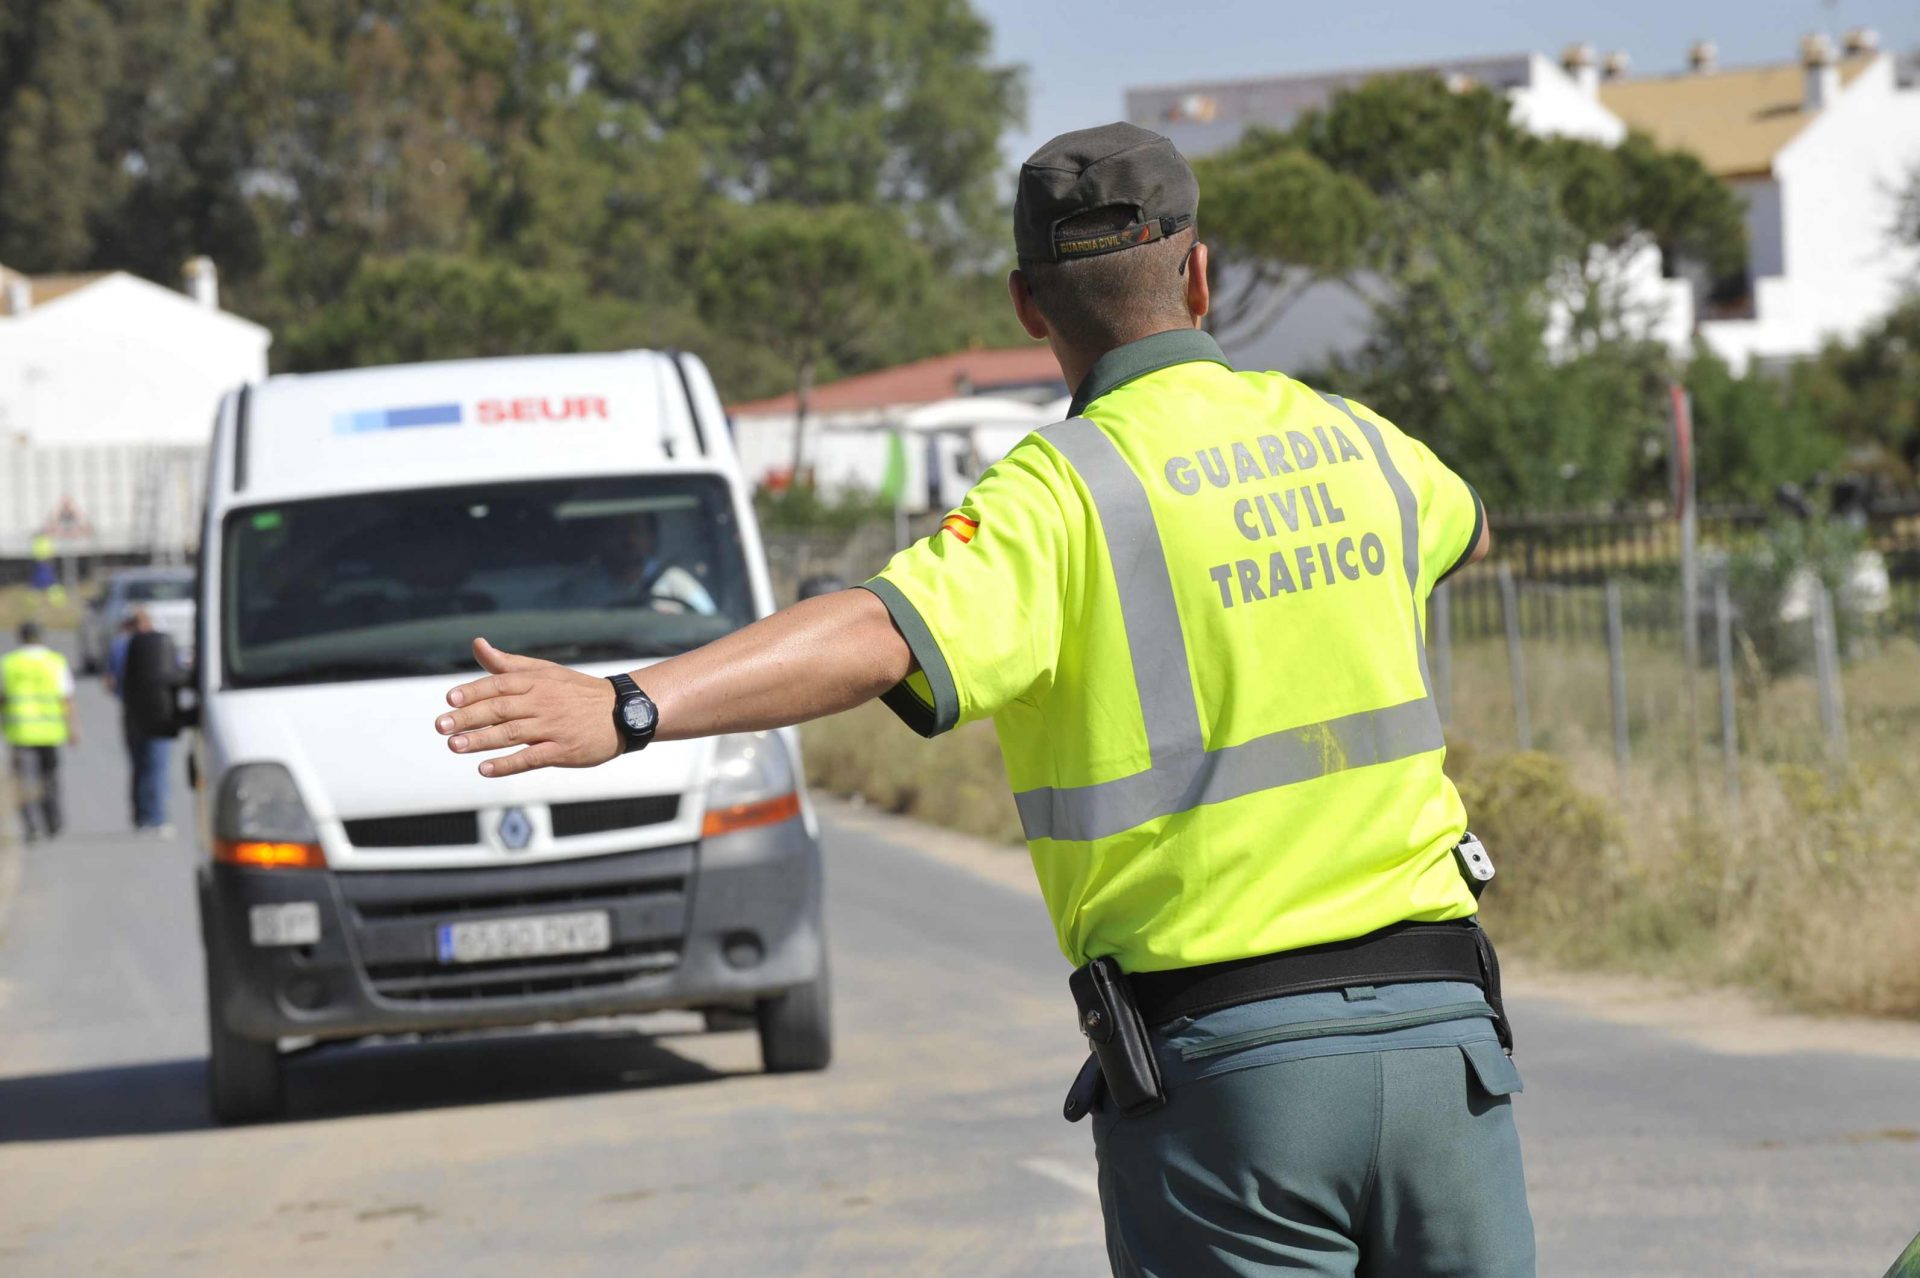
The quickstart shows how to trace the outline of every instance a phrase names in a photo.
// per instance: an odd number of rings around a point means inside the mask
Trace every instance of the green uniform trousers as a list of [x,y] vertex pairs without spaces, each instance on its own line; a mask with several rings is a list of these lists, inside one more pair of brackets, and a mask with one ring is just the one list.
[[[1100,1109],[1093,1115],[1100,1190],[1112,1271],[1121,1278],[1243,1278],[1279,1274],[1528,1278],[1535,1272],[1533,1235],[1512,1108],[1520,1078],[1482,1018],[1387,1035],[1345,1034],[1277,1046],[1325,1053],[1274,1056],[1252,1065],[1204,1052],[1216,1072],[1196,1073],[1162,1037],[1161,1053],[1170,1101],[1152,1113],[1128,1119]],[[1464,1040],[1433,1046],[1387,1046],[1410,1035]]]

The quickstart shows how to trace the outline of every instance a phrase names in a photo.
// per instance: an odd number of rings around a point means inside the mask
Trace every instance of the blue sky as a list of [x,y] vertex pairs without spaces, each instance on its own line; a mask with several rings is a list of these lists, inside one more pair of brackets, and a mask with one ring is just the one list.
[[996,60],[1026,64],[1030,97],[1028,125],[1004,143],[1014,165],[1048,136],[1120,117],[1126,87],[1191,80],[1313,71],[1532,50],[1554,55],[1568,43],[1585,40],[1603,52],[1622,48],[1631,55],[1634,75],[1683,69],[1687,47],[1698,38],[1714,39],[1723,65],[1790,60],[1802,34],[1818,28],[1838,37],[1855,25],[1875,28],[1885,49],[1901,55],[1920,47],[1920,3],[1910,0],[1614,0],[1604,5],[1490,0],[1322,0],[1314,4],[1264,0],[973,0],[995,28]]

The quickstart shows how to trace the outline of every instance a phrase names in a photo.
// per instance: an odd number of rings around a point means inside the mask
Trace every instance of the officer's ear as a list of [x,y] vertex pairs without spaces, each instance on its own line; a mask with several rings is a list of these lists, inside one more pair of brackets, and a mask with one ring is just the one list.
[[1210,310],[1210,286],[1208,276],[1209,257],[1207,245],[1196,241],[1191,248],[1184,269],[1186,304],[1197,326]]
[[1007,283],[1009,295],[1017,317],[1024,330],[1035,340],[1047,340],[1050,335],[1049,327],[1034,298],[1030,282],[1022,270],[1015,268],[1009,274]]

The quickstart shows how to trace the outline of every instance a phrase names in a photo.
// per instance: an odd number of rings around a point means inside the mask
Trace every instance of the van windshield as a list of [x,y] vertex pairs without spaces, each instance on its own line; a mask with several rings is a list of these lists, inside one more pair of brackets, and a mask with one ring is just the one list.
[[737,525],[725,480],[705,476],[656,476],[509,483],[368,494],[244,508],[228,514],[224,528],[222,647],[227,686],[249,687],[472,671],[470,640],[481,633],[500,648],[568,663],[666,656],[703,644],[751,621],[754,609]]
[[122,601],[129,604],[188,600],[193,597],[194,581],[191,574],[181,574],[177,576],[130,578],[121,583]]

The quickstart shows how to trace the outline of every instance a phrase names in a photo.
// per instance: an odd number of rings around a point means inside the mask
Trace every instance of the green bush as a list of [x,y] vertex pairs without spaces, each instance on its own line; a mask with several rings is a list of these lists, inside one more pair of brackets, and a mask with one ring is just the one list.
[[[1780,615],[1796,578],[1804,569],[1838,595],[1865,545],[1864,533],[1840,520],[1779,520],[1753,539],[1736,546],[1727,564],[1729,592],[1739,612],[1741,629],[1764,675],[1774,677],[1807,667],[1812,660],[1811,626],[1806,620],[1784,621]],[[1840,647],[1847,648],[1860,625],[1857,615],[1836,607],[1835,622]]]

